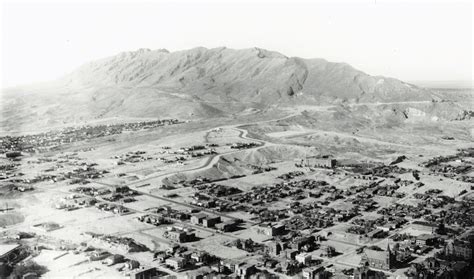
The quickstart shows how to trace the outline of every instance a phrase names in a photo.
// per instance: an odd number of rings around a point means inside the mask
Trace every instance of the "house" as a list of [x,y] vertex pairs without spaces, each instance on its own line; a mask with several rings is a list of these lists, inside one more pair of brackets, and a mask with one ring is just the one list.
[[372,230],[371,232],[367,233],[367,237],[370,238],[377,238],[383,235],[383,234],[386,230],[379,228]]
[[186,262],[184,258],[180,257],[173,257],[165,260],[165,264],[171,267],[176,270],[182,269],[185,266]]
[[381,230],[385,232],[387,232],[396,228],[396,225],[392,223],[388,223],[384,225],[380,225],[376,226],[376,228]]
[[116,186],[114,190],[115,193],[128,193],[132,190],[127,186]]
[[370,249],[365,249],[362,255],[360,264],[363,266],[373,267],[374,268],[388,270],[392,268],[394,264],[395,260],[395,256],[394,255],[391,251],[389,246],[387,246],[387,251],[378,251]]
[[226,269],[232,273],[234,273],[239,264],[234,260],[228,259],[224,260],[221,260],[221,266],[222,266]]
[[418,255],[422,255],[427,253],[433,248],[425,245],[423,245],[421,246],[417,249],[416,248],[415,253],[420,254]]
[[172,229],[166,232],[165,233],[165,237],[169,239],[180,243],[192,241],[195,239],[195,234],[186,230],[172,228]]
[[298,254],[298,250],[294,249],[289,249],[287,250],[286,251],[286,258],[290,260],[294,260],[297,254]]
[[193,215],[192,215],[190,220],[192,224],[197,224],[195,225],[201,224],[204,222],[202,221],[208,217],[208,215],[204,213],[198,213]]
[[274,259],[269,258],[264,260],[264,265],[267,269],[268,268],[272,269],[275,268],[279,263],[280,262]]
[[298,269],[298,265],[296,262],[292,261],[283,261],[285,262],[281,263],[281,273],[285,274],[286,275],[290,275],[296,273]]
[[304,251],[308,252],[314,249],[316,245],[315,240],[316,238],[313,236],[307,236],[303,237],[299,237],[293,240],[290,246],[292,246],[290,247],[299,251],[303,250]]
[[415,243],[420,246],[430,246],[435,244],[437,239],[436,237],[430,234],[421,234],[416,237],[416,239]]
[[208,228],[216,227],[215,226],[216,224],[221,222],[220,216],[213,217],[209,216],[206,217],[206,218],[202,220],[202,225]]
[[193,253],[193,251],[188,250],[180,253],[180,257],[184,258],[185,260],[185,262],[189,262],[191,259],[191,257]]
[[171,241],[172,240],[182,243],[180,242],[185,242],[186,236],[186,232],[182,231],[171,231],[169,232],[168,233],[168,237]]
[[238,226],[237,227],[237,222],[234,221],[234,220],[230,220],[228,221],[216,224],[215,227],[219,230],[225,232],[229,232],[234,231],[236,230]]
[[140,262],[139,262],[135,260],[131,260],[127,261],[125,265],[128,270],[131,270],[136,269],[140,267]]
[[157,272],[156,268],[154,267],[148,267],[150,268],[145,268],[136,270],[131,272],[129,276],[130,279],[149,279],[156,278]]
[[159,252],[155,252],[154,257],[155,260],[161,263],[162,263],[170,256],[164,251],[157,251]]
[[303,269],[302,273],[302,277],[305,279],[320,279],[325,278],[321,276],[324,270],[324,267],[320,266],[317,267],[312,267]]
[[89,256],[89,260],[92,261],[102,260],[106,258],[111,255],[109,252],[105,251],[100,251],[100,250],[98,251],[93,251]]
[[106,258],[102,263],[108,266],[111,266],[118,263],[124,262],[125,260],[124,256],[119,254],[115,254]]
[[322,251],[321,256],[328,257],[330,258],[336,255],[336,251],[334,247],[332,246],[327,245],[323,247]]
[[210,256],[207,252],[197,251],[198,252],[193,252],[191,255],[191,260],[192,258],[195,262],[200,263],[207,261],[210,257]]
[[274,256],[278,256],[283,249],[283,245],[279,242],[275,241],[272,241],[267,244],[267,251],[270,255]]
[[303,253],[296,255],[295,258],[296,261],[305,265],[307,265],[311,262],[312,258],[311,254],[307,253]]
[[242,278],[247,278],[256,273],[258,270],[255,266],[254,264],[245,263],[242,263],[237,266],[235,270],[235,273]]
[[9,151],[11,152],[6,152],[6,158],[16,158],[22,156],[22,153],[19,151]]

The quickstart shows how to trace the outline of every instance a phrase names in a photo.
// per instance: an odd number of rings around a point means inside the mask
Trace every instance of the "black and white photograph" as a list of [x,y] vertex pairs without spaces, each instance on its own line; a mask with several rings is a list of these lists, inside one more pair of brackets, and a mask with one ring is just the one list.
[[470,279],[474,278],[474,169],[473,2],[468,0],[278,0],[1,0],[0,137],[0,278],[11,279],[51,278],[221,279]]

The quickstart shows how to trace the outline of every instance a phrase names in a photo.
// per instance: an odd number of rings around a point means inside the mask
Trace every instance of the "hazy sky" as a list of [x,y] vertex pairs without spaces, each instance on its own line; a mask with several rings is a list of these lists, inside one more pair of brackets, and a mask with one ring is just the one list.
[[338,62],[346,62],[369,74],[390,76],[405,80],[472,80],[472,15],[473,9],[471,1],[450,1],[430,3],[426,1],[387,1],[379,0],[350,2],[334,1],[320,2],[270,1],[150,1],[146,2],[130,1],[8,1],[2,1],[1,53],[2,87],[54,79],[91,60],[139,48],[178,50],[202,46],[209,48],[223,46],[234,48],[248,48],[256,46],[281,52],[286,55],[310,58],[322,58]]

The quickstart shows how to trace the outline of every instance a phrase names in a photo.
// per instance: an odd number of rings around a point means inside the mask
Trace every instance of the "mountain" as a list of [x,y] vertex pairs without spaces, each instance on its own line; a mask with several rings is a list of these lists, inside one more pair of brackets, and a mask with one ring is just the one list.
[[238,50],[223,48],[208,49],[204,48],[195,48],[190,50],[173,52],[162,50],[151,51],[146,49],[121,54],[84,65],[67,78],[70,84],[101,87],[105,86],[163,88],[179,91],[206,101],[270,102],[286,102],[301,96],[305,99],[328,102],[337,101],[383,102],[413,100],[430,100],[430,92],[394,79],[370,76],[343,63],[332,63],[322,59],[303,59],[294,57],[290,58],[279,53],[257,48]]
[[53,83],[36,87],[22,87],[2,91],[2,117],[1,126],[6,130],[26,126],[38,127],[105,119],[117,117],[124,118],[146,118],[175,117],[183,119],[192,119],[228,116],[232,114],[249,113],[270,108],[301,105],[324,105],[348,103],[380,103],[430,101],[438,98],[433,92],[392,78],[368,75],[344,63],[334,63],[321,59],[305,59],[294,57],[288,57],[277,52],[256,48],[237,50],[223,47],[210,49],[200,47],[188,50],[172,52],[162,49],[153,51],[146,49],[123,53],[88,63]]

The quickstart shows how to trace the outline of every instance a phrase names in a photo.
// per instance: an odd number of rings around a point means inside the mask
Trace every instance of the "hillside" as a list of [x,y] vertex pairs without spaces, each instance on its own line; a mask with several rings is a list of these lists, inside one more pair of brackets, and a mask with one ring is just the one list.
[[381,102],[415,100],[431,100],[430,92],[394,79],[370,76],[343,63],[332,63],[322,59],[312,59],[290,58],[278,53],[256,48],[239,50],[224,48],[209,49],[197,48],[191,50],[172,52],[161,50],[152,51],[142,49],[135,52],[128,52],[87,64],[65,78],[69,84],[81,86],[106,87],[115,86],[122,87],[159,88],[178,91],[205,101],[216,102],[225,102],[280,103],[302,99],[322,102],[345,101],[376,101]]
[[321,59],[304,59],[293,57],[287,57],[279,53],[256,48],[237,50],[225,48],[196,48],[188,50],[171,52],[165,50],[153,50],[142,49],[132,52],[127,52],[85,64],[72,73],[53,83],[34,87],[22,87],[9,89],[2,91],[1,124],[2,130],[28,129],[119,118],[124,119],[172,117],[183,119],[198,119],[228,116],[234,114],[261,112],[269,108],[301,105],[324,105],[346,103],[385,103],[398,102],[429,101],[439,98],[430,91],[395,79],[368,75],[344,63],[334,63]]

